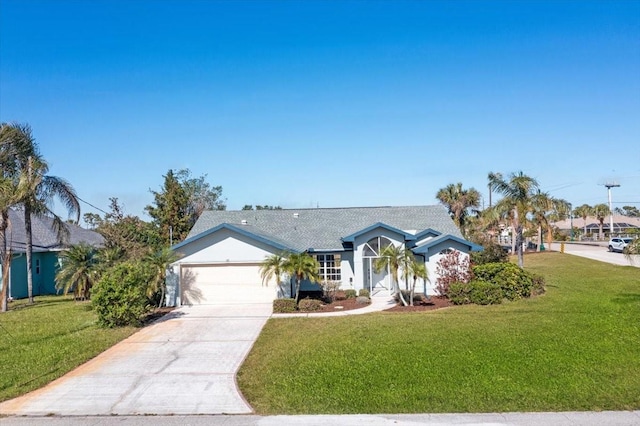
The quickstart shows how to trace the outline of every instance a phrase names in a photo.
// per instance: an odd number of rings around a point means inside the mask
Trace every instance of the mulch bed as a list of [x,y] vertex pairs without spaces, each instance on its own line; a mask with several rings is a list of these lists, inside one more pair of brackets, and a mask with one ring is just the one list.
[[421,302],[414,303],[414,306],[409,306],[397,305],[389,309],[385,310],[385,312],[419,312],[432,310],[449,307],[454,305],[447,298],[443,297],[431,296],[430,299],[426,299]]
[[[361,304],[357,303],[355,298],[350,298],[348,299],[335,301],[331,303],[324,304],[320,310],[314,311],[308,313],[320,313],[335,312],[344,311],[362,308],[370,305],[366,304]],[[305,312],[303,311],[296,311],[296,313]]]

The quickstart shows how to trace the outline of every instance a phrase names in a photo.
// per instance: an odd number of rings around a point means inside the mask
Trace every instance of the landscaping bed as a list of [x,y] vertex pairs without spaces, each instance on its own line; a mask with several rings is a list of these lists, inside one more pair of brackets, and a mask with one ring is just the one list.
[[444,308],[455,306],[445,297],[436,296],[432,296],[428,299],[424,299],[420,301],[414,301],[414,306],[403,306],[402,304],[398,304],[391,308],[385,310],[385,312],[421,312]]

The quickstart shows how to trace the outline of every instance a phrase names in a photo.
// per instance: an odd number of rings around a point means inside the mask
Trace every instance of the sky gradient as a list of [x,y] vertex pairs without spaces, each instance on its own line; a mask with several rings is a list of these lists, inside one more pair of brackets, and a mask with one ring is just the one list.
[[[29,123],[53,174],[70,180],[83,200],[106,210],[109,197],[118,197],[128,213],[142,216],[168,169],[190,168],[195,176],[206,174],[211,185],[221,185],[230,210],[249,204],[272,204],[288,208],[434,204],[437,190],[455,181],[480,190],[488,206],[487,173],[522,171],[538,179],[543,189],[576,205],[608,202],[604,181],[614,179],[623,186],[612,189],[614,206],[640,205],[640,1],[467,1],[219,1],[119,0],[65,1],[0,0],[0,121]],[[97,212],[84,203],[82,212]]]

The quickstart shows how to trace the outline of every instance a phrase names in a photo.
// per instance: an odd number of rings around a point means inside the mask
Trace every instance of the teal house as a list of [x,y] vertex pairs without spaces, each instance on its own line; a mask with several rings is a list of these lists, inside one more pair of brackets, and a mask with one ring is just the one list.
[[[60,242],[53,226],[53,220],[47,217],[32,216],[32,238],[33,252],[32,261],[33,283],[33,296],[56,294],[58,293],[55,287],[55,276],[59,263],[59,255],[67,246],[81,243],[85,243],[97,247],[103,246],[104,238],[95,231],[88,230],[72,224],[64,224],[69,232],[66,241]],[[13,299],[19,299],[28,297],[27,283],[26,240],[24,221],[24,213],[19,210],[10,210],[9,217],[11,224],[6,234],[7,245],[11,247],[12,255],[8,292],[8,296]]]

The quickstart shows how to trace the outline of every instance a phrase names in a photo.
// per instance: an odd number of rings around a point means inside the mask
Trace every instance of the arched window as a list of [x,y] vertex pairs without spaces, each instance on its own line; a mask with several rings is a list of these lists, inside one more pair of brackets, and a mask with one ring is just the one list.
[[380,252],[386,247],[392,244],[391,240],[385,237],[379,236],[380,237],[375,237],[371,239],[366,243],[365,242],[363,253],[363,257],[380,257]]

